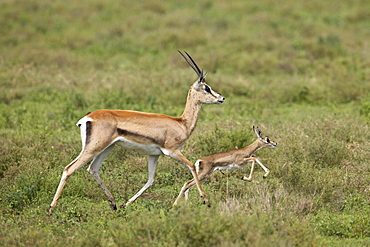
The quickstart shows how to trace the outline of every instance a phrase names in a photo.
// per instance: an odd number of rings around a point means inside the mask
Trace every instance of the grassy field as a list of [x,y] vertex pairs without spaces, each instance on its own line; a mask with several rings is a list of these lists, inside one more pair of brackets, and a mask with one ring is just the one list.
[[[0,3],[0,173],[0,243],[5,246],[370,246],[370,11],[370,2],[366,0],[258,1],[231,0],[205,1],[161,1],[91,0],[87,1],[5,0]],[[81,149],[79,130],[74,124],[88,112],[100,109],[125,109],[161,113],[177,117],[182,113],[188,89],[197,77],[176,50],[187,50],[200,66],[208,72],[207,81],[212,88],[226,97],[225,104],[203,106],[196,130],[183,148],[183,154],[192,162],[204,156],[248,145],[255,139],[251,126],[260,126],[262,132],[278,143],[276,148],[257,152],[260,160],[272,171],[267,179],[262,179],[263,171],[257,166],[253,182],[244,182],[240,178],[250,172],[248,168],[231,172],[217,173],[203,183],[203,188],[211,201],[211,209],[202,205],[196,189],[191,189],[189,201],[173,208],[172,204],[184,183],[192,177],[188,169],[168,157],[160,157],[155,184],[131,206],[124,210],[111,211],[106,196],[85,169],[79,170],[70,178],[52,215],[48,217],[47,213],[64,167],[78,155]],[[121,205],[144,185],[147,179],[147,160],[144,156],[116,147],[102,166],[100,175]]]

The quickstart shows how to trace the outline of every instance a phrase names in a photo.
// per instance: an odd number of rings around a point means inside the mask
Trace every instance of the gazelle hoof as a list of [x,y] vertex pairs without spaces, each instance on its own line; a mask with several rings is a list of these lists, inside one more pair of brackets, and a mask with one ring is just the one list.
[[210,206],[210,204],[208,198],[206,198],[202,196],[200,197],[204,199],[202,204],[207,205],[209,208]]
[[[113,210],[117,210],[117,207],[115,203],[113,205],[113,202],[110,206]],[[121,205],[121,207],[122,207],[122,206]]]
[[47,214],[47,216],[51,216],[52,214],[52,208],[50,206],[49,211]]

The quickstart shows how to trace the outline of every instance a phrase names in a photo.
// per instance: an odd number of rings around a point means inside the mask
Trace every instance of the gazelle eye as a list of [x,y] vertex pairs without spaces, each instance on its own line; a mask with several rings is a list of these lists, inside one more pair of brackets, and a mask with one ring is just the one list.
[[266,137],[266,142],[270,143],[270,139]]
[[210,93],[211,93],[211,90],[209,86],[205,85],[205,89],[204,87],[205,92]]

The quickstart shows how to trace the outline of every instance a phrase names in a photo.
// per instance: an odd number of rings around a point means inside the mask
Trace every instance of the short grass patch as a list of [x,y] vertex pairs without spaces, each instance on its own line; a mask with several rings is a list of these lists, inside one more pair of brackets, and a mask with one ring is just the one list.
[[[5,1],[0,4],[0,137],[0,241],[5,246],[294,246],[370,246],[370,180],[369,147],[370,94],[369,25],[370,7],[368,1],[287,1],[283,4],[267,0],[255,2],[236,1],[139,1],[40,1]],[[64,167],[79,154],[81,146],[77,121],[87,113],[99,109],[125,109],[159,113],[178,116],[182,113],[188,89],[197,77],[176,51],[187,50],[200,66],[208,72],[207,83],[227,98],[223,105],[207,105],[202,108],[196,130],[183,148],[184,155],[193,162],[204,156],[246,146],[255,139],[251,126],[258,126],[279,145],[274,149],[260,151],[256,154],[271,171],[267,179],[262,179],[263,171],[257,167],[252,184],[239,179],[249,172],[249,168],[224,173],[216,172],[202,184],[212,203],[212,208],[204,208],[195,188],[190,191],[188,203],[182,201],[178,207],[171,207],[183,184],[191,178],[189,170],[167,157],[160,157],[155,185],[127,209],[112,211],[104,193],[89,174],[81,169],[70,178],[52,216],[46,215]],[[102,165],[101,176],[119,203],[123,204],[143,186],[147,179],[147,157],[116,147]]]

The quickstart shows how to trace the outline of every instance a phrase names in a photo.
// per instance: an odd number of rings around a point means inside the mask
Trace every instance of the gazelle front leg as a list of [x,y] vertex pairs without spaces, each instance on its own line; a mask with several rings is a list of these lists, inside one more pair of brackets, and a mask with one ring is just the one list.
[[252,181],[252,177],[255,165],[255,161],[256,159],[252,157],[250,158],[246,158],[245,157],[244,162],[248,162],[250,161],[252,162],[251,167],[251,169],[249,177],[245,177],[245,175],[242,179],[242,180],[250,182]]
[[247,162],[252,161],[251,170],[250,174],[248,178],[245,177],[241,178],[245,181],[251,182],[252,180],[252,175],[254,170],[255,164],[255,162],[257,162],[265,172],[265,175],[264,173],[263,178],[266,178],[270,172],[268,168],[263,165],[257,158],[251,157],[249,158],[245,158],[244,161]]
[[148,167],[149,177],[147,183],[143,186],[139,192],[138,192],[124,204],[119,207],[123,208],[127,207],[130,204],[134,202],[140,195],[154,183],[155,175],[156,171],[156,167],[159,156],[153,155],[149,155],[148,158]]
[[268,168],[263,165],[256,157],[255,159],[256,161],[261,167],[265,172],[265,175],[264,173],[263,178],[266,178],[270,172]]

